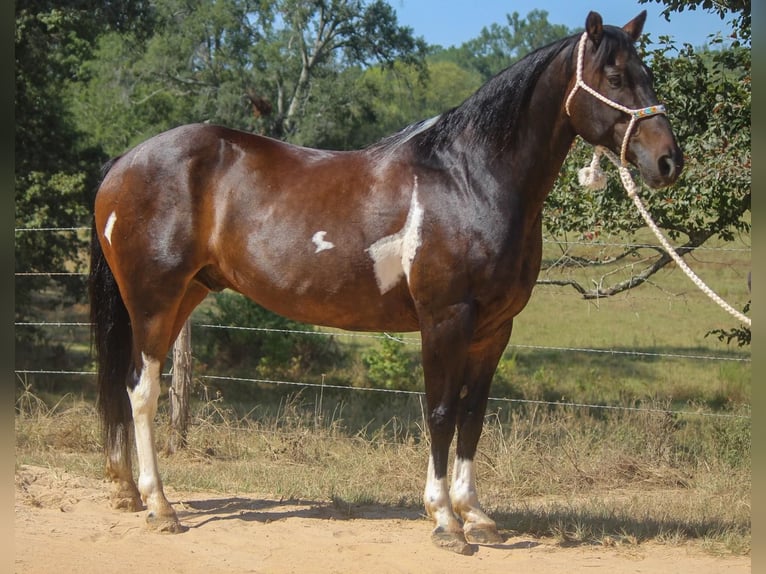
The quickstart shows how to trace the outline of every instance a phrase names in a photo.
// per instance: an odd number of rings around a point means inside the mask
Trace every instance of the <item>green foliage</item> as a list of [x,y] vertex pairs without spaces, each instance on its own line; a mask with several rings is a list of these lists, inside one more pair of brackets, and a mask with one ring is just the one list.
[[427,61],[427,80],[423,79],[420,69],[415,66],[398,63],[389,68],[371,68],[366,70],[361,80],[371,99],[370,109],[374,117],[374,124],[360,127],[369,143],[399,130],[413,122],[435,116],[446,110],[459,105],[481,85],[481,76],[476,72],[462,67],[454,61],[429,57]]
[[[313,327],[276,315],[250,300],[234,292],[224,292],[215,294],[215,305],[203,313],[206,321],[214,325],[234,326],[234,329],[197,329],[193,335],[199,360],[204,364],[203,370],[222,367],[239,371],[253,370],[262,376],[293,375],[299,372],[305,375],[306,371],[323,372],[343,361],[343,354],[333,338],[324,336],[308,336],[304,333],[314,331]],[[236,330],[237,327],[255,328],[259,330]]]
[[[715,335],[720,341],[725,341],[728,345],[734,340],[740,347],[751,344],[751,330],[744,326],[727,329],[715,329],[708,332],[705,336]],[[746,314],[750,311],[750,300],[741,311]]]
[[[103,155],[84,140],[64,94],[70,86],[81,80],[78,71],[81,62],[90,59],[93,40],[106,29],[140,29],[147,20],[147,2],[100,2],[86,1],[56,5],[43,1],[16,1],[15,52],[15,224],[17,228],[76,227],[89,222],[89,193],[95,184]],[[81,262],[84,239],[76,234],[18,232],[15,245],[15,267],[17,272],[62,272]],[[60,289],[59,304],[84,299],[85,290],[80,277],[18,277],[15,300],[17,320],[39,316],[39,310],[33,304],[33,295],[49,287]]]
[[364,364],[367,369],[367,379],[372,387],[379,388],[410,390],[419,390],[422,385],[420,383],[422,374],[419,368],[419,358],[406,350],[402,341],[397,339],[393,336],[388,335],[374,348],[362,354]]
[[425,51],[424,41],[414,38],[410,29],[398,25],[392,8],[383,1],[337,0],[330,2],[227,0],[213,3],[203,1],[155,0],[154,32],[146,38],[125,34],[102,37],[94,60],[84,63],[81,72],[86,81],[70,95],[79,121],[93,141],[106,142],[113,155],[151,135],[182,123],[211,122],[313,145],[336,143],[341,131],[352,132],[354,119],[370,121],[363,105],[364,95],[355,90],[353,68],[376,62],[391,64],[396,60],[417,65]]
[[464,69],[477,72],[484,81],[534,50],[569,35],[574,32],[563,25],[555,25],[548,22],[548,11],[535,9],[529,12],[525,18],[521,18],[517,12],[506,15],[506,25],[495,23],[482,29],[479,36],[457,47],[435,51],[436,58],[453,60]]
[[662,13],[669,21],[673,12],[682,12],[688,9],[693,11],[699,8],[718,15],[722,20],[732,16],[731,25],[734,31],[733,37],[749,43],[751,36],[751,0],[639,0],[640,3],[647,3],[651,1],[664,4],[665,8]]

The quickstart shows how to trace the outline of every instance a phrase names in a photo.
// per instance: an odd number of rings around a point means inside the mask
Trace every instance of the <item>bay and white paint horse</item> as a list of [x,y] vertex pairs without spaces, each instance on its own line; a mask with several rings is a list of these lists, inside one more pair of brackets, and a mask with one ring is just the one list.
[[[650,72],[634,50],[646,18],[645,11],[623,27],[603,26],[600,14],[588,14],[584,33],[542,47],[491,79],[461,105],[356,152],[320,151],[212,125],[185,125],[153,137],[109,163],[96,197],[89,286],[98,364],[99,406],[104,425],[107,475],[114,482],[113,505],[134,511],[146,505],[148,525],[163,531],[179,531],[179,519],[165,496],[158,466],[153,426],[160,392],[160,367],[185,320],[210,291],[234,289],[274,312],[302,322],[362,331],[420,331],[431,451],[424,491],[425,509],[434,522],[433,541],[458,552],[471,553],[471,543],[494,543],[502,540],[494,521],[482,510],[477,492],[474,461],[493,375],[511,334],[513,319],[528,302],[540,268],[542,207],[575,137],[622,154],[653,188],[673,184],[682,169],[682,154],[654,92]],[[138,457],[138,482],[134,480],[130,454],[133,427]],[[447,474],[450,443],[458,431],[451,484]]]

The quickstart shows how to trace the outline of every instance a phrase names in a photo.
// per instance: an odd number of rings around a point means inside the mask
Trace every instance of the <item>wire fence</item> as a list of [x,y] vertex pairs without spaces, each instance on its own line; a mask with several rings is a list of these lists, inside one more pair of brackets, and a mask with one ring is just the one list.
[[[495,402],[590,409],[609,411],[644,412],[668,414],[676,416],[685,415],[708,417],[750,419],[750,415],[717,412],[677,410],[561,401],[553,401],[500,397],[489,397],[490,401]],[[209,374],[201,374],[196,377],[201,380],[225,382],[234,381],[252,384],[263,384],[278,387],[283,386],[325,390],[331,389],[353,393],[380,393],[407,396],[424,396],[424,392],[399,389],[372,387],[361,387],[308,382]],[[605,354],[630,357],[645,357],[659,359],[675,359],[750,363],[751,359],[747,357],[670,353],[652,353],[637,351],[516,344],[511,343],[508,347],[538,351],[549,351]],[[403,337],[384,333],[380,334],[311,330],[282,329],[199,323],[193,323],[193,328],[222,329],[228,330],[284,334],[297,334],[302,336],[341,337],[383,340],[388,339],[410,345],[420,345],[420,340],[416,337]],[[28,375],[69,376],[96,376],[96,371],[82,371],[43,369],[16,369],[15,374],[20,377]],[[90,328],[91,322],[16,322],[15,327],[71,327]],[[172,373],[166,372],[162,375],[169,378]]]
[[[518,344],[510,343],[509,348],[546,352],[587,353],[629,357],[642,357],[663,360],[676,359],[701,361],[750,363],[750,357],[636,351],[628,350]],[[198,323],[193,324],[194,328],[290,334],[311,337],[343,337],[363,339],[393,339],[405,345],[420,345],[420,337],[367,333],[329,331],[318,329],[304,330]],[[498,397],[490,397],[489,401],[500,402],[604,410],[647,412],[677,415],[748,419],[750,415],[716,412],[677,410],[597,404]],[[347,392],[374,393],[385,393],[399,395],[423,396],[424,392],[398,389],[359,387],[310,382],[240,377],[210,374],[196,375],[201,380],[226,382],[231,381],[278,386],[292,386],[304,388],[331,389]],[[83,321],[19,321],[14,324],[15,328],[91,328],[91,323]],[[638,243],[615,243],[591,241],[563,241],[544,239],[545,242],[567,245],[594,247],[617,247],[621,249],[642,248],[654,248],[654,245]],[[36,375],[57,376],[96,376],[95,371],[44,369],[15,369],[16,377]],[[16,228],[15,233],[42,232],[75,232],[88,231],[90,227],[41,227],[37,228]],[[33,272],[15,272],[16,277],[39,276],[87,276],[86,272],[37,271]],[[696,250],[730,252],[751,252],[749,247],[701,247]],[[172,373],[162,373],[167,377]]]

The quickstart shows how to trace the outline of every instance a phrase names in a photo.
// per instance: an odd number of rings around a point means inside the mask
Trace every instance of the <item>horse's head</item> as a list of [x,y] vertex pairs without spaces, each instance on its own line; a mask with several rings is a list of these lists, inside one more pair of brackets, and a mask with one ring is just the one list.
[[651,187],[657,188],[673,184],[683,168],[683,156],[664,112],[664,106],[659,104],[653,88],[651,72],[639,57],[634,45],[641,34],[646,17],[645,10],[622,28],[603,25],[601,16],[593,11],[589,13],[586,22],[586,30],[580,38],[575,55],[577,70],[566,101],[566,111],[576,132],[589,143],[606,147],[621,156],[623,163],[628,162],[639,168],[642,177]]

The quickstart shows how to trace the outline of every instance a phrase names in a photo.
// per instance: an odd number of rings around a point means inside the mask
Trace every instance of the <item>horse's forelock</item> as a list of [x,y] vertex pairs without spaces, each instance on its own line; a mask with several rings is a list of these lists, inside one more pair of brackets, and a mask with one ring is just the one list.
[[629,53],[634,52],[634,43],[628,34],[621,28],[605,24],[603,37],[597,49],[593,54],[594,62],[595,66],[599,68],[605,65],[610,65],[615,63],[617,54],[624,52]]

